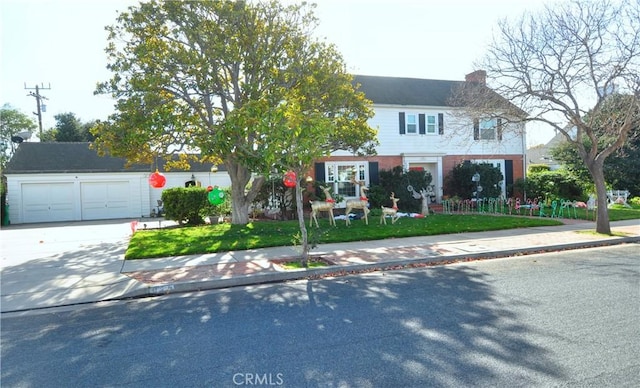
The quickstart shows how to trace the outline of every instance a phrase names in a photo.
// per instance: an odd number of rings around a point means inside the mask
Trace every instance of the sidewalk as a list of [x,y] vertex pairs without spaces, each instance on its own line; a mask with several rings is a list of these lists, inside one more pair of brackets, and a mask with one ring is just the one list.
[[[2,259],[1,312],[8,312],[162,294],[220,288],[342,274],[379,269],[517,255],[544,251],[580,248],[640,241],[640,221],[611,222],[613,232],[625,233],[625,237],[611,237],[579,232],[595,230],[594,222],[572,222],[566,225],[474,233],[467,233],[360,242],[321,245],[311,251],[311,256],[331,262],[330,266],[304,270],[284,270],[276,261],[295,258],[298,254],[294,247],[278,247],[245,251],[128,261],[123,259],[130,232],[129,222],[120,221],[106,225],[78,223],[60,226],[60,237],[54,237],[54,228],[11,228],[2,230]],[[16,250],[17,238],[28,233],[32,243],[40,241],[35,247],[28,245]]]

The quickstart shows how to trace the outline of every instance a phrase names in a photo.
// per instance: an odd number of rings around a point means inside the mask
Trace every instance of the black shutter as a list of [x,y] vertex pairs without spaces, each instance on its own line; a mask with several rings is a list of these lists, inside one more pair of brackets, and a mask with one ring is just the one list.
[[507,195],[508,197],[512,195],[514,179],[513,168],[513,160],[505,160],[505,183],[507,190]]
[[403,135],[404,134],[406,133],[405,118],[405,113],[403,112],[399,112],[399,134]]
[[315,180],[319,182],[325,182],[326,178],[325,173],[325,163],[315,163]]
[[439,135],[443,135],[444,133],[444,115],[443,113],[439,113],[438,116],[438,131]]
[[419,114],[419,134],[423,135],[426,134],[425,119],[425,114]]
[[377,162],[369,162],[369,181],[370,185],[378,185],[379,183],[379,163]]
[[502,141],[503,124],[501,118],[497,118],[497,137],[498,141]]
[[473,128],[474,132],[473,137],[474,135],[474,140],[479,140],[480,136],[479,121],[479,119],[474,119],[473,122]]

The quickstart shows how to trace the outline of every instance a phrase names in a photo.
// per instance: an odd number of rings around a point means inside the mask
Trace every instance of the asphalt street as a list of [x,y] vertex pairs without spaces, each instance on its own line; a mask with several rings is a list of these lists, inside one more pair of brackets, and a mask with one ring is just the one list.
[[335,278],[247,287],[90,305],[3,314],[1,340],[2,372],[0,384],[7,387],[132,386],[182,387],[190,386],[387,387],[464,386],[485,387],[508,386],[555,386],[640,387],[640,269],[637,243],[615,246]]

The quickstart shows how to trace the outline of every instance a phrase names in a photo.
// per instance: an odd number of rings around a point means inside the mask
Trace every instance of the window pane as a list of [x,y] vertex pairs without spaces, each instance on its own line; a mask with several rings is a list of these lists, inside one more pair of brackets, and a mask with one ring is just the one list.
[[480,138],[483,140],[494,140],[495,138],[495,131],[493,128],[483,129],[485,128],[481,129]]
[[409,133],[416,133],[417,131],[417,116],[414,114],[409,114],[408,116],[407,114],[406,127],[406,132]]
[[335,180],[335,166],[333,165],[327,165],[327,169],[326,174],[328,183],[329,182],[334,182]]
[[480,121],[480,139],[485,140],[494,140],[496,137],[496,119],[490,120],[485,119]]
[[346,182],[350,181],[352,177],[355,178],[355,170],[354,166],[350,165],[346,166],[338,166],[338,180],[343,182],[347,181]]
[[427,129],[426,127],[427,133],[435,133],[436,131],[436,117],[434,116],[427,116]]
[[338,193],[342,196],[348,197],[352,197],[356,196],[356,194],[355,185],[349,182],[340,182],[336,185],[338,185]]

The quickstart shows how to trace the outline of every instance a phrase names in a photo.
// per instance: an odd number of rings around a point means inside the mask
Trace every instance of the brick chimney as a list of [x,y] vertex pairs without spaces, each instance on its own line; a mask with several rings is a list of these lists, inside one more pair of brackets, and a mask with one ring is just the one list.
[[486,85],[486,71],[484,70],[477,70],[473,72],[466,75],[465,78],[466,82],[475,83],[483,85]]

